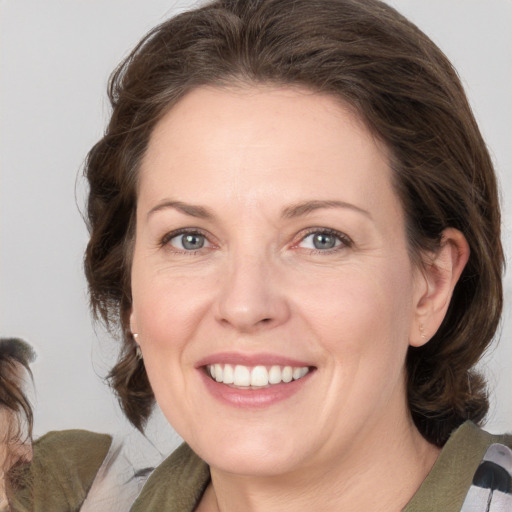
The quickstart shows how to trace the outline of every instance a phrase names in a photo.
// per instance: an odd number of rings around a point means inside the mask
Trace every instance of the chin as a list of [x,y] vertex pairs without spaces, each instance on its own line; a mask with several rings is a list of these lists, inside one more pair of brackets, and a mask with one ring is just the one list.
[[297,468],[301,460],[308,454],[301,454],[304,449],[304,443],[294,443],[290,436],[278,436],[266,434],[258,434],[252,429],[244,429],[244,432],[231,433],[216,440],[212,435],[210,442],[203,442],[191,448],[212,467],[224,472],[247,476],[274,476],[290,472]]
[[240,452],[230,451],[223,454],[216,454],[212,455],[211,460],[206,460],[211,467],[221,471],[242,476],[261,477],[269,477],[281,475],[291,472],[299,466],[296,457],[288,456],[281,452],[277,451],[273,453],[264,453],[260,450],[252,452]]

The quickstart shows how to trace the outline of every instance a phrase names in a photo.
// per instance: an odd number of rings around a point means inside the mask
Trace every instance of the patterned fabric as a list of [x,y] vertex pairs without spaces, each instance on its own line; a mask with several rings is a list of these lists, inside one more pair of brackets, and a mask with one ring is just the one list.
[[[135,430],[130,433],[120,433],[114,436],[109,450],[101,466],[98,471],[85,500],[79,512],[97,512],[101,511],[116,512],[125,512],[129,511],[152,473],[166,458],[166,454],[161,453],[151,441],[154,433],[150,432],[148,437]],[[181,440],[178,438],[169,440],[170,447],[165,446],[166,443],[161,443],[164,448],[168,448],[167,454],[172,451]]]
[[494,443],[486,451],[484,456],[474,475],[473,480],[463,505],[461,512],[512,512],[512,450],[502,444]]

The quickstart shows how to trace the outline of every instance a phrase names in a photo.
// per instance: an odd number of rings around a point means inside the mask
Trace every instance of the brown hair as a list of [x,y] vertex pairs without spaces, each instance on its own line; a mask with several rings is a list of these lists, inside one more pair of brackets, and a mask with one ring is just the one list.
[[468,418],[480,423],[488,409],[484,380],[472,370],[493,337],[501,315],[503,254],[500,239],[500,214],[493,166],[458,78],[449,61],[427,36],[392,8],[376,0],[217,0],[193,11],[182,13],[152,30],[112,74],[108,93],[114,111],[105,134],[89,153],[85,171],[90,185],[88,215],[91,238],[86,252],[85,265],[94,313],[111,326],[122,326],[123,348],[118,363],[110,374],[111,382],[130,421],[142,429],[154,399],[142,362],[136,359],[134,342],[128,329],[128,317],[131,307],[130,262],[136,204],[137,171],[154,126],[182,96],[197,86],[241,83],[293,84],[336,96],[354,107],[371,130],[390,150],[396,188],[405,212],[412,259],[420,260],[422,252],[438,249],[443,228],[454,227],[464,233],[472,254],[453,295],[450,308],[439,330],[423,348],[410,348],[407,359],[409,409],[419,430],[430,441],[442,446],[453,429]]
[[29,344],[18,338],[0,338],[0,407],[6,408],[9,412],[13,414],[12,418],[18,418],[9,425],[9,432],[4,432],[9,439],[23,441],[23,439],[17,439],[22,433],[21,422],[26,420],[27,434],[31,439],[33,422],[33,415],[31,405],[23,388],[24,383],[21,368],[25,369],[30,379],[32,375],[29,365],[35,358],[35,353]]
[[31,457],[32,449],[31,445],[32,439],[33,415],[31,405],[24,389],[24,368],[28,377],[33,378],[29,365],[35,359],[35,354],[31,346],[19,338],[0,338],[0,443],[4,445],[4,459],[0,461],[0,478],[4,478],[5,493],[10,506],[16,491],[22,487],[24,480],[22,476],[26,473]]

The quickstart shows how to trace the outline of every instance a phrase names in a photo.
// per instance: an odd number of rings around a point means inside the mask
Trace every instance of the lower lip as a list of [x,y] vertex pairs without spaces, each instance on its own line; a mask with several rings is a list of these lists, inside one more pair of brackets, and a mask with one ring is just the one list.
[[302,378],[286,383],[276,384],[265,388],[257,389],[241,389],[229,386],[215,381],[206,374],[202,368],[199,371],[207,389],[217,400],[229,405],[240,408],[264,408],[287,399],[291,397],[299,391],[307,382],[313,372],[311,371]]

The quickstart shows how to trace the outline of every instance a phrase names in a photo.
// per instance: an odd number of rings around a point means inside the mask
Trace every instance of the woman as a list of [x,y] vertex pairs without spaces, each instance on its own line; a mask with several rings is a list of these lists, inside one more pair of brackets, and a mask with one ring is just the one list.
[[19,474],[30,460],[32,456],[31,438],[32,434],[32,409],[25,390],[27,377],[31,378],[31,371],[29,365],[36,356],[30,346],[22,340],[14,338],[0,338],[0,471],[0,511],[9,511],[9,496],[16,492]]
[[[171,424],[187,443],[152,473],[130,510],[228,511],[241,510],[459,510],[481,501],[507,509],[510,437],[492,437],[476,428],[488,409],[484,382],[473,368],[495,333],[502,307],[500,218],[494,170],[456,74],[444,56],[424,34],[385,4],[376,1],[326,0],[223,0],[176,17],[153,30],[114,73],[109,90],[113,113],[105,135],[90,152],[85,170],[90,186],[88,217],[91,236],[85,262],[93,309],[113,330],[120,326],[124,349],[110,379],[129,421],[142,430],[155,399]],[[87,437],[87,445],[102,448],[80,460],[88,469],[47,492],[47,500],[80,486],[72,507],[80,507],[109,448],[104,438]],[[84,443],[80,435],[38,443],[46,454]],[[474,474],[489,472],[489,463],[506,485],[490,489]],[[498,455],[487,448],[498,442]],[[42,481],[35,471],[33,486]],[[65,459],[73,467],[74,455]]]

